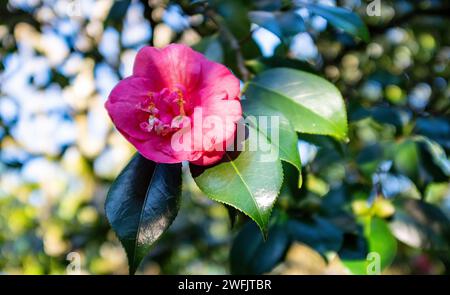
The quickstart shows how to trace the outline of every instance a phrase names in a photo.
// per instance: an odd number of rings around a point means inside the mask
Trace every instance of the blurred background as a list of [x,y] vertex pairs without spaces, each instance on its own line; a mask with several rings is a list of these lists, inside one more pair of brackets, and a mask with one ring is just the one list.
[[[361,216],[370,214],[388,221],[389,234],[395,236],[395,245],[388,249],[393,263],[383,272],[389,274],[450,274],[449,226],[450,210],[450,163],[448,157],[450,149],[450,12],[448,1],[380,1],[378,15],[367,15],[366,6],[370,1],[265,1],[208,1],[226,23],[241,44],[246,66],[252,75],[271,67],[283,66],[307,70],[325,77],[340,89],[347,103],[350,131],[350,143],[339,143],[327,137],[300,135],[299,145],[303,164],[304,186],[293,195],[283,193],[278,202],[280,212],[327,218],[342,228],[351,226]],[[225,64],[239,75],[230,43],[222,38],[215,24],[202,13],[203,1],[128,0],[1,0],[0,8],[0,274],[64,274],[73,271],[74,256],[79,263],[83,274],[127,274],[126,256],[105,218],[103,207],[108,187],[134,153],[134,149],[115,131],[103,106],[110,91],[119,80],[130,75],[135,54],[144,44],[162,47],[173,42],[186,44],[205,54],[208,58]],[[138,272],[148,274],[225,274],[230,272],[229,263],[230,248],[245,219],[241,216],[237,226],[231,228],[227,209],[203,196],[185,172],[183,201],[179,215],[167,234],[157,244]],[[359,251],[358,235],[341,234],[338,255],[328,256],[335,234],[306,222],[303,239],[286,243],[273,273],[323,274],[330,273],[349,273],[344,259]],[[316,2],[344,7],[357,13],[367,25],[371,36],[370,42],[362,42],[328,24],[327,20],[301,7],[302,2]],[[249,20],[248,12],[252,10],[292,11],[303,20],[301,29],[288,32],[283,38]],[[286,28],[297,26],[288,22]],[[367,240],[367,232],[360,235]]]

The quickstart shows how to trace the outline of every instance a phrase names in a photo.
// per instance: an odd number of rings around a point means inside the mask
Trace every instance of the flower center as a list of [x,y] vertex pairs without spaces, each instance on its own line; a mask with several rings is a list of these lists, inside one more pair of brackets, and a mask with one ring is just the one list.
[[158,135],[165,136],[189,125],[190,124],[190,120],[186,113],[185,106],[186,104],[184,92],[185,93],[184,87],[180,85],[171,90],[165,88],[159,92],[149,92],[145,100],[140,103],[137,108],[149,114],[147,120],[141,123],[139,127],[148,132],[154,132]]

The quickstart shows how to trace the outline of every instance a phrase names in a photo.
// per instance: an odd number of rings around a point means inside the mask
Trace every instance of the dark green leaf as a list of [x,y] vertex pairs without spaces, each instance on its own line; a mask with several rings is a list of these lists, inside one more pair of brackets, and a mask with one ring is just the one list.
[[217,0],[209,0],[211,5],[214,9],[222,18],[224,23],[229,29],[233,34],[234,36],[240,40],[246,38],[250,31],[250,22],[247,16],[248,8],[244,1],[240,0],[229,0],[225,1]]
[[407,111],[398,107],[386,106],[377,106],[369,109],[361,108],[355,109],[351,114],[349,121],[356,121],[361,120],[365,118],[371,117],[376,121],[382,124],[386,124],[393,125],[400,134],[399,131],[403,130],[403,127],[408,124],[411,117],[411,113]]
[[284,0],[255,0],[253,1],[252,1],[254,6],[258,9],[269,11],[279,10],[282,7],[283,3]]
[[[342,259],[346,267],[354,274],[371,274],[372,266],[379,263],[379,271],[381,271],[390,265],[395,257],[397,249],[397,242],[391,232],[388,225],[384,220],[377,217],[373,217],[364,219],[364,234],[368,242],[368,255],[363,259]],[[376,260],[371,260],[375,257]]]
[[406,244],[412,247],[424,249],[443,250],[449,251],[450,239],[450,221],[441,210],[437,207],[419,200],[409,199],[399,199],[394,202],[396,210],[393,220],[390,225],[392,231],[396,238]]
[[202,38],[198,43],[191,47],[195,50],[204,54],[209,60],[214,61],[219,63],[223,63],[224,55],[224,51],[217,35],[212,35],[214,36],[210,36]]
[[131,0],[123,0],[119,1],[114,1],[114,3],[111,8],[105,21],[106,23],[115,22],[121,22],[125,16],[129,7],[131,3]]
[[447,118],[433,117],[431,118],[419,118],[416,120],[415,131],[418,135],[419,134],[426,136],[434,141],[435,141],[445,148],[445,149],[450,150],[450,120]]
[[394,164],[396,171],[402,173],[413,181],[419,189],[423,190],[427,184],[434,181],[437,182],[445,182],[449,180],[450,172],[450,163],[443,149],[435,142],[421,136],[415,136],[404,141],[395,147]]
[[227,210],[228,216],[229,216],[230,224],[230,225],[232,229],[235,225],[236,224],[239,212],[238,210],[233,207],[226,204],[223,204]]
[[400,144],[395,148],[394,165],[396,171],[406,176],[410,179],[417,184],[419,183],[419,169],[420,159],[419,150],[417,145],[414,141],[410,140],[406,140]]
[[297,241],[305,244],[311,247],[321,254],[324,255],[329,252],[337,252],[341,247],[343,239],[343,234],[341,230],[326,219],[317,217],[298,220],[289,220],[287,225],[291,238]]
[[365,147],[361,149],[360,153],[357,155],[356,160],[359,166],[360,171],[368,178],[372,177],[373,174],[376,173],[380,165],[384,159],[384,150],[382,145],[378,143],[374,143]]
[[440,178],[444,181],[449,181],[448,177],[450,176],[450,162],[441,146],[435,142],[421,136],[417,136],[419,137],[414,137],[414,139],[419,145],[422,149],[425,154],[421,154],[423,158],[429,158],[431,161],[424,161],[424,164],[428,167],[432,169],[431,164],[439,169],[443,177],[435,177]]
[[340,93],[335,86],[322,78],[305,72],[286,68],[277,68],[263,72],[250,82],[246,92],[246,96],[259,101],[267,105],[280,111],[290,122],[296,131],[300,132],[316,134],[330,135],[340,139],[347,139],[347,116],[344,102]]
[[284,177],[283,184],[281,189],[280,196],[286,198],[290,200],[295,200],[299,198],[300,194],[300,189],[302,186],[302,181],[303,181],[301,172],[296,167],[291,164],[287,162],[283,161],[282,165],[283,167],[283,173]]
[[316,70],[309,64],[307,62],[301,61],[297,59],[287,58],[276,56],[270,57],[264,57],[253,60],[246,61],[246,64],[253,73],[258,74],[262,72],[271,68],[283,67],[295,69],[304,71],[312,73],[316,73]]
[[296,34],[305,30],[305,26],[303,20],[300,15],[292,11],[284,12],[253,11],[249,12],[249,17],[252,22],[268,30],[279,37],[282,41],[286,37],[290,37]]
[[354,261],[358,261],[366,259],[368,252],[368,243],[366,239],[362,234],[358,233],[345,233],[343,236],[343,247],[339,250],[338,254],[341,260],[350,262]]
[[253,223],[249,222],[243,228],[234,240],[230,253],[230,258],[231,274],[261,274],[270,271],[282,258],[288,245],[289,240],[285,228],[281,225],[275,225],[270,228],[268,238],[265,242],[263,238],[259,233],[257,226]]
[[367,28],[364,23],[358,15],[346,9],[338,7],[321,5],[317,4],[308,4],[307,7],[310,12],[317,15],[321,16],[333,25],[338,28],[354,36],[356,36],[367,42],[369,39],[369,33]]
[[123,170],[111,186],[107,197],[105,206],[106,216],[125,249],[128,257],[130,273],[134,273],[142,260],[147,255],[153,244],[168,228],[176,216],[179,208],[179,201],[181,193],[181,164],[157,164],[137,154]]

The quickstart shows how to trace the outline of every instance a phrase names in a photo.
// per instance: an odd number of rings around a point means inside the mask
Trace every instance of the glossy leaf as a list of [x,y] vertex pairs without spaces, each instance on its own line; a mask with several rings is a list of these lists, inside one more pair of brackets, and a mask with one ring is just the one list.
[[409,199],[399,199],[394,202],[396,209],[394,217],[390,225],[393,233],[397,239],[412,247],[424,249],[443,250],[448,251],[450,246],[450,219],[437,207],[419,200]]
[[397,249],[397,242],[392,234],[386,221],[377,217],[364,219],[364,234],[368,242],[368,253],[365,259],[343,259],[344,265],[354,274],[377,274],[372,272],[376,266],[379,262],[379,271],[381,271],[390,265],[395,257]]
[[288,245],[289,240],[285,228],[281,225],[275,225],[269,229],[268,239],[265,241],[258,231],[257,227],[254,223],[248,222],[242,229],[234,240],[230,253],[230,258],[231,274],[261,274],[270,271],[282,258]]
[[262,73],[249,83],[246,95],[251,98],[278,110],[288,119],[296,131],[300,132],[316,134],[330,135],[340,139],[347,139],[347,119],[345,105],[341,95],[337,88],[323,78],[301,71],[285,68],[275,68]]
[[334,26],[354,36],[356,36],[367,42],[369,39],[369,33],[367,27],[358,15],[346,9],[338,7],[321,5],[315,4],[308,4],[307,9],[312,13],[318,15],[326,19],[330,23]]
[[[294,166],[300,173],[301,169],[301,164],[300,155],[298,149],[298,138],[296,133],[287,119],[278,111],[263,104],[248,96],[247,99],[242,101],[243,109],[245,116],[254,116],[256,120],[256,124],[254,127],[267,137],[270,142],[279,150],[280,158]],[[264,127],[260,125],[264,123]],[[278,128],[278,131],[273,129]],[[275,134],[276,138],[273,138]]]
[[125,16],[129,7],[131,3],[131,0],[124,0],[120,1],[114,1],[114,3],[111,8],[106,19],[106,23],[115,22],[121,22]]
[[309,64],[307,62],[296,59],[291,58],[287,58],[276,56],[270,57],[261,57],[257,59],[245,61],[247,66],[253,73],[258,74],[262,72],[271,68],[275,68],[282,67],[295,69],[304,71],[312,73],[318,72]]
[[321,254],[324,255],[329,252],[337,252],[341,247],[343,239],[343,234],[341,230],[326,219],[318,217],[298,220],[289,220],[287,225],[289,233],[292,239],[305,244],[309,246]]
[[402,142],[397,146],[395,148],[394,163],[394,167],[396,171],[406,176],[410,179],[417,184],[421,183],[419,176],[419,172],[420,158],[419,149],[416,143],[412,140],[409,139]]
[[415,129],[415,133],[423,135],[431,139],[439,144],[445,148],[445,149],[450,150],[450,121],[448,118],[434,117],[428,118],[418,118],[416,122]]
[[301,16],[296,13],[292,11],[284,12],[253,11],[249,12],[249,17],[252,22],[268,30],[277,36],[282,40],[286,37],[290,37],[296,34],[305,30],[305,25]]
[[[269,142],[265,136],[250,126],[248,129],[250,135],[244,141],[237,145],[242,152],[232,151],[227,152],[219,163],[208,167],[191,165],[191,172],[194,179],[198,186],[206,195],[212,199],[234,207],[252,218],[262,230],[263,234],[267,234],[267,228],[271,211],[278,195],[283,181],[283,175],[281,162],[276,148]],[[259,138],[258,148],[255,150],[251,150],[250,141],[255,140],[254,135]],[[272,147],[270,152],[266,152],[261,149],[261,146]]]
[[394,166],[397,172],[399,172],[405,175],[415,183],[417,187],[423,191],[428,183],[429,183],[433,180],[436,182],[448,182],[450,174],[450,162],[444,151],[440,145],[422,136],[415,136],[406,140],[405,140],[396,146],[394,152]]
[[230,227],[233,228],[235,225],[237,221],[239,213],[239,210],[238,210],[233,207],[226,204],[223,204],[225,207],[227,211],[230,223]]
[[[444,175],[443,180],[444,182],[450,175],[450,161],[444,151],[442,147],[437,143],[422,136],[418,136],[413,139],[423,148],[423,149],[426,154],[425,157],[431,158],[431,163],[427,162],[423,164],[434,164],[440,171]],[[431,165],[427,165],[428,167]]]
[[269,11],[280,10],[278,9],[282,8],[283,2],[283,0],[256,0],[252,1],[254,6],[258,9]]
[[147,255],[153,244],[168,228],[178,213],[181,190],[181,164],[157,164],[137,154],[123,170],[111,186],[106,200],[105,209],[107,218],[126,251],[129,263],[130,273],[134,273],[142,260]]

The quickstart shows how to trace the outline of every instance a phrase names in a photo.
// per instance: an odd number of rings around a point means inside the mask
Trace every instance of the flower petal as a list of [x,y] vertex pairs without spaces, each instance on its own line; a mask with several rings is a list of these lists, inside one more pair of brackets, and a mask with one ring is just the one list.
[[142,110],[141,103],[147,100],[150,92],[153,92],[157,86],[152,80],[140,77],[134,77],[132,76],[119,82],[112,91],[105,105],[106,108],[113,122],[118,129],[129,136],[142,140],[148,138],[148,131],[145,131],[142,127],[142,123],[148,121],[149,113]]
[[141,49],[138,53],[134,64],[133,75],[136,76],[150,78],[157,84],[172,88],[178,85],[183,85],[191,88],[195,88],[199,80],[201,69],[201,65],[199,61],[204,58],[204,57],[187,46],[179,44],[172,44],[161,50],[148,46]]
[[140,77],[134,77],[132,76],[120,81],[113,89],[108,98],[109,103],[122,102],[132,103],[137,105],[141,102],[145,101],[146,98],[148,98],[150,92],[155,92],[158,86],[152,80]]

